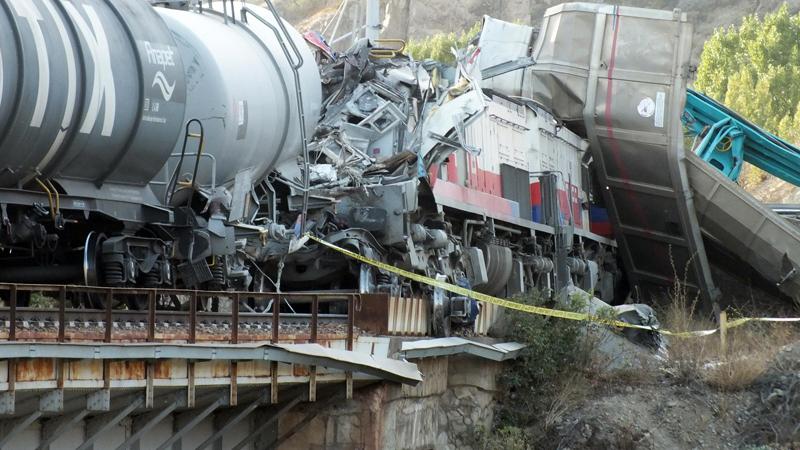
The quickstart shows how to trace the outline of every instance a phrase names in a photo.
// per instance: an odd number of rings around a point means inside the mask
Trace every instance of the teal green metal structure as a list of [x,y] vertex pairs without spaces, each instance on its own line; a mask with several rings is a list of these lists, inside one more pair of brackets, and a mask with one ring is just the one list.
[[682,120],[689,135],[694,137],[693,151],[701,158],[719,170],[731,180],[737,181],[741,173],[744,161],[749,163],[796,186],[800,186],[800,149],[776,136],[756,126],[732,110],[703,94],[689,89]]

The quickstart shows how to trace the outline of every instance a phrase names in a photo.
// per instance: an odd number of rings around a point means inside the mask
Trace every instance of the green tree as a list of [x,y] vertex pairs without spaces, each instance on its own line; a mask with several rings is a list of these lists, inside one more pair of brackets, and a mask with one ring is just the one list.
[[481,22],[476,22],[471,28],[458,34],[453,32],[449,33],[438,33],[419,40],[411,40],[406,47],[406,52],[417,60],[433,59],[446,64],[453,64],[455,61],[455,57],[452,52],[453,48],[459,49],[464,48],[480,33],[481,27]]
[[717,30],[704,46],[699,66],[695,88],[720,101],[763,128],[796,143],[800,140],[800,14],[791,15],[785,3],[779,10],[760,19],[758,15],[745,16],[740,26]]

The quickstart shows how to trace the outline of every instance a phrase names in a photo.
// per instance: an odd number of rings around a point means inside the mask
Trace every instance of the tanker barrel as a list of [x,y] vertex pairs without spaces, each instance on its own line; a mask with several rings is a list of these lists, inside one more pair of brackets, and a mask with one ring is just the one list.
[[44,0],[6,0],[0,3],[0,186],[7,187],[25,183],[37,175],[89,182],[99,186],[106,182],[145,185],[158,171],[168,156],[182,125],[186,92],[183,65],[170,32],[151,6],[139,0],[116,0],[112,2],[95,2]]
[[[182,129],[190,119],[199,119],[206,129],[206,150],[216,162],[216,185],[230,184],[239,173],[246,169],[254,182],[276,168],[297,172],[297,158],[301,144],[297,94],[302,90],[307,134],[314,131],[321,104],[321,83],[315,63],[303,64],[296,85],[291,64],[283,53],[280,41],[264,24],[225,19],[220,2],[214,2],[202,12],[155,8],[140,0],[116,0],[109,2],[42,0],[5,0],[0,3],[0,187],[22,186],[37,176],[55,179],[69,194],[120,199],[148,203],[165,198],[151,192],[178,161],[170,155],[180,151]],[[305,61],[315,61],[302,36],[288,24],[288,36]],[[197,176],[199,185],[210,185],[213,169],[204,164]],[[263,8],[248,6],[249,10],[275,24],[275,19]]]

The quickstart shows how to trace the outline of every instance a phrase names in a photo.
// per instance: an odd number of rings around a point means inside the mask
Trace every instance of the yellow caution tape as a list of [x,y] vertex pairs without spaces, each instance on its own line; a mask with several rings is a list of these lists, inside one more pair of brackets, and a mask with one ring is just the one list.
[[800,322],[800,318],[740,318],[726,322],[726,327],[728,329],[740,326],[750,322]]
[[425,276],[398,268],[347,250],[325,241],[310,234],[305,234],[308,238],[329,248],[361,262],[415,281],[487,303],[514,310],[546,316],[578,321],[586,321],[624,328],[640,329],[678,337],[694,337],[707,336],[716,333],[719,329],[679,332],[674,332],[600,317],[584,313],[560,310],[526,304],[498,298]]

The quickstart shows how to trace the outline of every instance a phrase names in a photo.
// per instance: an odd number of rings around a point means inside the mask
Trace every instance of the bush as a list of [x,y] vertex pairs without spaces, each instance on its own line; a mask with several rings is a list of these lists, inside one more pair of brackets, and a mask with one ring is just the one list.
[[32,308],[49,309],[58,307],[58,299],[46,295],[40,292],[31,293],[29,306]]
[[767,370],[782,347],[792,341],[795,337],[790,329],[781,324],[755,323],[749,323],[741,327],[730,330],[727,337],[727,350],[725,354],[719,354],[719,361],[709,365],[704,374],[704,379],[708,385],[722,391],[738,391],[751,387]]
[[[499,383],[505,396],[499,403],[496,419],[499,431],[507,427],[525,428],[537,423],[537,429],[547,433],[571,407],[584,395],[587,385],[584,372],[590,361],[590,351],[583,323],[514,311],[507,311],[506,339],[524,343],[528,345],[500,376]],[[532,293],[518,300],[526,304],[543,305],[546,300],[538,293]],[[573,298],[569,309],[578,310],[585,306],[585,300]]]
[[432,59],[447,64],[451,64],[455,63],[455,57],[452,52],[452,48],[459,49],[465,48],[469,43],[473,39],[480,33],[482,24],[481,22],[477,22],[468,30],[464,31],[459,34],[453,33],[443,33],[435,34],[423,39],[417,40],[411,40],[407,45],[406,52],[417,60],[421,60]]
[[502,427],[490,433],[483,429],[479,429],[476,434],[476,445],[473,447],[478,450],[528,450],[533,448],[524,430],[516,427]]

